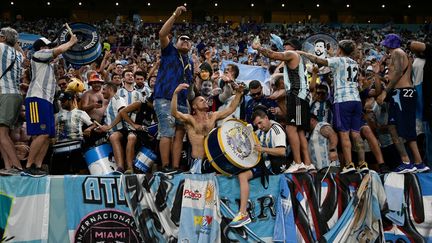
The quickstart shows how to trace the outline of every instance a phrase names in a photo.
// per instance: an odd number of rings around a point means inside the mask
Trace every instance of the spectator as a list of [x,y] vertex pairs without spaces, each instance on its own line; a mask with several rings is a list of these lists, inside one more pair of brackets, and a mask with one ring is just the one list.
[[[172,168],[178,169],[180,161],[180,154],[182,149],[183,139],[185,132],[183,125],[175,121],[172,117],[169,104],[175,88],[181,83],[191,84],[193,76],[191,60],[188,58],[187,54],[191,48],[191,40],[188,36],[184,35],[179,36],[175,45],[169,40],[169,35],[176,18],[186,11],[185,6],[180,6],[174,11],[172,15],[165,23],[159,32],[159,37],[161,45],[162,55],[154,92],[154,103],[155,109],[159,123],[160,149],[162,164],[162,168],[167,168],[170,164],[170,154],[172,151]],[[179,93],[178,103],[180,111],[186,115],[188,111],[186,100],[187,90]]]
[[22,168],[15,152],[14,145],[9,135],[10,130],[17,120],[22,102],[22,98],[20,91],[19,83],[23,71],[21,67],[24,59],[24,56],[18,44],[18,35],[17,31],[9,27],[0,29],[0,53],[2,66],[0,64],[0,146],[0,152],[3,158],[5,165],[5,172],[14,173],[18,173]]
[[47,172],[41,169],[43,161],[48,149],[49,143],[49,137],[55,137],[55,129],[53,109],[53,103],[56,84],[52,60],[72,47],[77,41],[77,37],[73,34],[69,41],[59,46],[52,48],[55,45],[45,38],[40,38],[32,45],[35,52],[32,58],[32,73],[33,77],[25,99],[26,111],[27,133],[33,137],[27,162],[25,173],[33,175],[46,175]]

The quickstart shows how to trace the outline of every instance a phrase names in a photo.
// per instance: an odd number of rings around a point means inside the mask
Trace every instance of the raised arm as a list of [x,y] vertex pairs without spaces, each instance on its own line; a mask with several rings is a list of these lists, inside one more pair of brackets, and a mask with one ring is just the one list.
[[219,120],[223,119],[227,117],[235,111],[239,104],[243,94],[244,88],[244,86],[243,85],[239,85],[235,92],[235,97],[227,108],[221,111],[215,112],[214,114],[216,121]]
[[78,40],[76,36],[77,35],[72,35],[69,41],[59,46],[58,46],[53,49],[53,58],[55,58],[59,55],[65,52],[71,48]]
[[307,52],[301,51],[295,51],[299,54],[308,58],[311,62],[322,65],[327,66],[329,66],[327,59],[320,58],[317,56],[313,54]]
[[296,55],[295,52],[291,51],[280,52],[276,52],[269,49],[263,48],[259,43],[255,42],[253,43],[252,44],[252,48],[256,50],[263,55],[272,59],[284,61],[291,61],[295,56]]
[[182,83],[178,85],[173,94],[171,102],[171,114],[177,119],[178,119],[183,122],[191,124],[193,123],[193,119],[191,115],[182,113],[183,112],[178,111],[177,107],[178,93],[183,90],[187,89],[189,86],[189,85],[185,83]]
[[408,48],[412,51],[417,53],[422,52],[426,50],[426,44],[422,42],[416,41],[413,41],[409,42]]
[[159,37],[161,45],[161,49],[163,49],[168,46],[169,42],[169,40],[168,36],[170,33],[174,23],[177,17],[181,15],[184,12],[186,12],[186,8],[183,6],[179,6],[173,13],[169,19],[164,24],[159,32]]

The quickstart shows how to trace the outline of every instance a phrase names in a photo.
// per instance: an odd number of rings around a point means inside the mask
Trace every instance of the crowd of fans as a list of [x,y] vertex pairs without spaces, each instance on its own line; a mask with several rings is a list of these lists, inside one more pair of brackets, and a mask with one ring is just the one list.
[[[420,29],[414,32],[388,27],[381,29],[353,26],[330,26],[304,23],[279,25],[226,23],[174,24],[175,20],[184,10],[179,7],[164,24],[151,24],[103,21],[94,23],[101,37],[104,52],[101,57],[89,65],[77,66],[66,61],[60,55],[74,45],[73,41],[56,46],[52,43],[65,21],[51,19],[29,22],[2,23],[0,53],[2,59],[0,85],[0,148],[3,166],[2,173],[13,174],[25,173],[35,175],[54,174],[89,173],[82,153],[101,144],[111,143],[118,173],[143,173],[134,166],[135,158],[141,147],[147,147],[157,155],[158,170],[174,169],[212,171],[203,148],[204,138],[216,124],[231,115],[252,124],[262,142],[255,149],[266,156],[275,173],[320,169],[340,163],[343,172],[353,171],[355,162],[361,170],[373,169],[383,172],[394,170],[409,172],[429,170],[424,163],[430,160],[427,146],[429,142],[430,97],[426,97],[430,88],[428,84],[430,53],[428,29]],[[342,113],[336,104],[341,103],[338,89],[345,89],[343,82],[351,82],[351,88],[361,103],[359,117],[353,116],[350,126],[346,127],[336,124]],[[265,67],[271,75],[268,80],[235,81],[241,72],[237,64]],[[341,41],[335,49],[326,44],[326,40],[317,40],[314,44],[314,53],[301,52],[303,41],[317,33],[324,33],[338,40],[351,40],[348,44]],[[31,50],[20,50],[18,42],[17,32],[35,33],[47,38],[36,41]],[[393,116],[391,107],[395,104],[390,93],[399,88],[405,97],[415,98],[406,104],[397,103],[403,113]],[[345,74],[335,74],[339,70],[335,60],[341,57],[349,57],[353,66],[343,66]],[[45,128],[41,125],[44,117],[49,120],[52,109],[54,127]],[[296,84],[290,69],[300,75],[299,87],[286,85],[288,80]],[[404,119],[417,113],[418,123],[400,123],[398,119]],[[269,130],[278,135],[277,141],[268,142],[263,134],[270,134]],[[245,176],[245,180],[264,174],[262,168]],[[396,86],[406,75],[410,81],[409,87]],[[284,39],[281,47],[271,39],[271,33]],[[411,130],[416,127],[415,136],[401,134],[405,130]],[[223,60],[234,62],[221,69]],[[306,87],[302,83],[302,74],[307,77]],[[154,124],[158,124],[158,133],[153,132]],[[398,71],[394,66],[400,64],[403,68]],[[418,93],[423,85],[423,97]],[[352,80],[341,80],[341,75]],[[404,143],[411,151],[406,153]],[[291,118],[302,117],[293,122]],[[351,152],[359,154],[351,157]]]

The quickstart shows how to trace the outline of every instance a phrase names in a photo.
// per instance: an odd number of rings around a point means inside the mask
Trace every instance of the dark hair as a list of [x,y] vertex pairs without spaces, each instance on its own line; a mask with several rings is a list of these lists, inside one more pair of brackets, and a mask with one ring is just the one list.
[[253,112],[252,117],[251,121],[252,120],[253,121],[257,118],[255,117],[265,118],[267,115],[266,111],[265,111],[262,109],[257,109]]
[[254,89],[258,89],[256,88],[262,87],[261,82],[257,80],[252,80],[249,84],[249,90]]
[[134,78],[136,78],[136,76],[143,76],[145,79],[147,75],[144,71],[136,71],[134,74]]
[[133,74],[133,71],[131,69],[127,69],[122,72],[122,77],[124,78],[126,73],[129,72]]
[[115,83],[111,82],[105,82],[105,84],[104,84],[106,88],[109,88],[112,89],[116,94],[117,90],[117,85]]
[[350,40],[341,40],[338,44],[339,48],[343,51],[344,54],[348,56],[352,54],[352,53],[355,49],[355,45],[354,41]]
[[321,42],[324,43],[325,46],[326,44],[325,40],[321,39],[316,39],[318,40],[315,40],[314,44]]
[[237,65],[233,64],[228,64],[226,68],[231,67],[233,69],[234,73],[234,79],[236,79],[239,75],[239,69]]

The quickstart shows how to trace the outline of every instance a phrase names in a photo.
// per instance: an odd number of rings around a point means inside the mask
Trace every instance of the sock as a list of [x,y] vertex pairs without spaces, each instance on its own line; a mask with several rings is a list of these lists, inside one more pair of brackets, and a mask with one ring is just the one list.
[[409,160],[408,162],[402,161],[402,163],[406,164],[410,164]]

